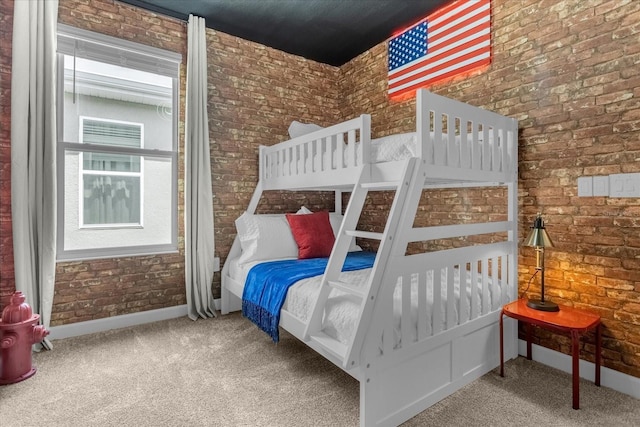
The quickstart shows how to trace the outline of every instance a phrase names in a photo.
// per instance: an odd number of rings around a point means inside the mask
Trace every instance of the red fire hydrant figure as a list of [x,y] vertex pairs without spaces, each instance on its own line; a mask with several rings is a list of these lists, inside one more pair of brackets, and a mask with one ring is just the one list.
[[32,345],[40,342],[50,333],[41,325],[37,325],[40,315],[32,313],[32,309],[25,301],[25,296],[22,292],[18,291],[13,294],[9,305],[3,309],[0,321],[0,385],[11,384],[24,380],[34,375],[36,371],[32,366]]

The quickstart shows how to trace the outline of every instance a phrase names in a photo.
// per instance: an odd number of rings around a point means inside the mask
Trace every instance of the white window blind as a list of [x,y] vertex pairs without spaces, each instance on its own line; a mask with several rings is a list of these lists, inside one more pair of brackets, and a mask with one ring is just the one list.
[[110,145],[130,147],[141,147],[141,139],[142,127],[137,124],[116,123],[90,119],[84,119],[83,124],[83,143],[88,143],[106,145]]

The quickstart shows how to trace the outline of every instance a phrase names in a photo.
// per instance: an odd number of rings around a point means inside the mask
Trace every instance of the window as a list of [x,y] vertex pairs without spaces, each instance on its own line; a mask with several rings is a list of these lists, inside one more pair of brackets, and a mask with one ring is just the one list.
[[162,50],[58,24],[58,258],[63,260],[135,255],[177,251],[177,110],[180,55]]

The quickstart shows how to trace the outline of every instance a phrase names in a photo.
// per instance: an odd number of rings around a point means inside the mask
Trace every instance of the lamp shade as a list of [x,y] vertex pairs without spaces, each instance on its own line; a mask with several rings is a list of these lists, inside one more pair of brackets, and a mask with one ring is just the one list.
[[552,241],[546,231],[544,225],[544,223],[540,214],[538,214],[535,220],[531,231],[525,240],[523,244],[526,246],[537,247],[553,247],[554,245]]

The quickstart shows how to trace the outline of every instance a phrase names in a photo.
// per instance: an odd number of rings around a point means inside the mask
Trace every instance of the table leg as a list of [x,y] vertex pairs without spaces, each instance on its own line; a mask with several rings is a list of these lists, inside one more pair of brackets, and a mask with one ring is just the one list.
[[531,330],[533,325],[529,325],[527,322],[523,322],[526,334],[527,348],[527,358],[528,360],[532,360],[532,344],[531,342],[532,338],[532,334]]
[[503,338],[503,311],[501,311],[499,322],[500,338],[500,376],[504,378],[504,359]]
[[596,350],[595,363],[596,367],[595,378],[595,385],[600,386],[601,362],[601,326],[599,323],[596,328]]
[[579,409],[579,333],[574,330],[571,331],[572,345],[572,363],[573,397],[573,409]]

